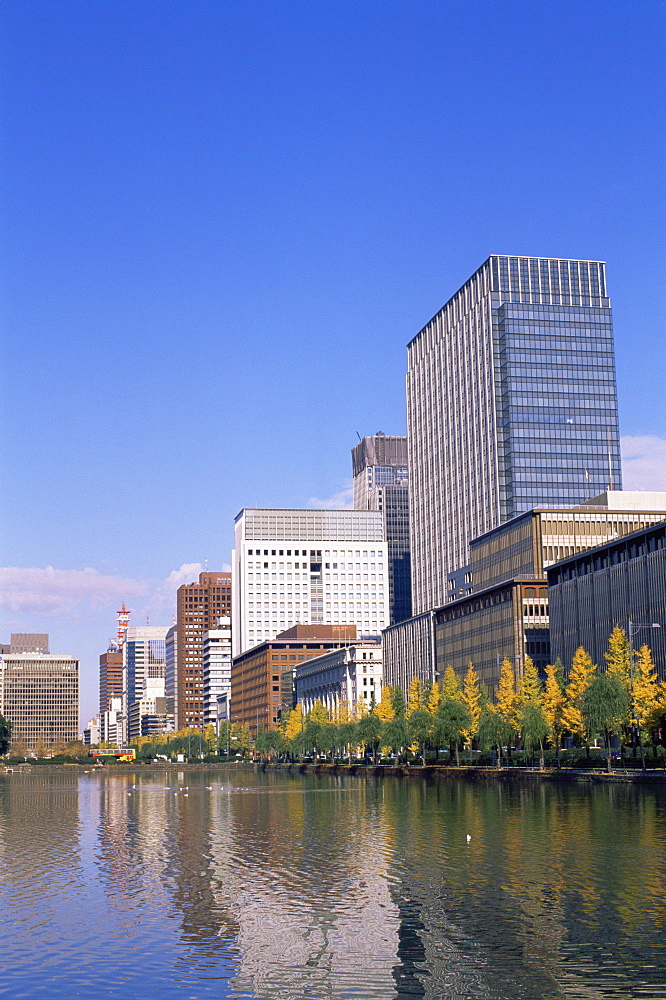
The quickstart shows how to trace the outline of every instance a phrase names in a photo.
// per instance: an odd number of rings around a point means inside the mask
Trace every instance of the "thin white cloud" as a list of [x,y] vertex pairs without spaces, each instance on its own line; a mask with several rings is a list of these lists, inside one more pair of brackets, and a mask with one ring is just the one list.
[[91,568],[80,570],[60,570],[49,566],[45,568],[26,568],[10,567],[0,568],[0,602],[5,610],[16,614],[46,616],[77,615],[86,610],[98,611],[119,601],[132,599],[146,593],[146,584],[137,580],[102,574]]
[[655,435],[643,435],[641,436],[622,436],[621,441],[623,480],[624,490],[666,491],[666,439]]
[[308,502],[308,506],[312,508],[323,509],[353,509],[353,488],[350,486],[339,491],[328,498],[321,499],[315,497],[311,497]]

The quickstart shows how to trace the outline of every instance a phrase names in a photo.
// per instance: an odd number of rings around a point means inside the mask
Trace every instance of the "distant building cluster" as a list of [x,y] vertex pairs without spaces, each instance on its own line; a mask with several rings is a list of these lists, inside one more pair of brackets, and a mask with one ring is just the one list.
[[[540,670],[560,656],[566,667],[579,644],[600,664],[613,625],[654,624],[650,639],[658,675],[666,680],[666,493],[622,492],[611,306],[603,262],[492,255],[407,345],[407,435],[367,435],[352,447],[353,510],[243,508],[236,517],[231,573],[206,572],[178,590],[172,626],[134,626],[123,604],[116,638],[100,657],[100,712],[85,731],[88,742],[125,743],[139,737],[236,721],[253,734],[275,727],[299,702],[307,713],[318,700],[329,710],[378,705],[385,684],[407,690],[412,680],[436,681],[450,665],[461,678],[471,661],[490,692],[496,689],[501,662],[509,659],[519,682],[528,655]],[[2,711],[29,745],[71,734],[71,714],[78,711],[78,661],[48,654],[47,636],[16,636],[2,651]],[[35,698],[25,693],[48,690],[53,706],[51,722],[41,721]]]

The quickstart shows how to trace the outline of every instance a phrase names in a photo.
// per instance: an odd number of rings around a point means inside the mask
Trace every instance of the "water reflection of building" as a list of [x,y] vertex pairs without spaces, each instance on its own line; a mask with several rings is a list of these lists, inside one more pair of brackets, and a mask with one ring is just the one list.
[[396,961],[399,919],[387,882],[387,862],[382,825],[374,809],[350,809],[350,798],[374,797],[365,784],[325,787],[268,781],[256,788],[228,788],[215,800],[210,855],[216,878],[233,899],[237,926],[238,973],[232,985],[271,1000],[302,1000],[304,996],[343,997],[351,985],[369,1000],[392,995],[392,968]]

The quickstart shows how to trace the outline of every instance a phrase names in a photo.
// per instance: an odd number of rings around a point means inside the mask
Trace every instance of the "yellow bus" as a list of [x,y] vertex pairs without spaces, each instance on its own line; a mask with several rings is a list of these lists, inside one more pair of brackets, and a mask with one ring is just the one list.
[[89,756],[97,760],[114,759],[120,761],[132,761],[136,759],[136,751],[134,747],[128,748],[107,748],[92,750],[89,752]]

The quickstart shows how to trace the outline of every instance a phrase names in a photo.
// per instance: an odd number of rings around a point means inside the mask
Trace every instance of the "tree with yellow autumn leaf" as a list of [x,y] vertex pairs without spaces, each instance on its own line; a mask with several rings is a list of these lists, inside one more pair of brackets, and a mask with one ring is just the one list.
[[566,703],[562,712],[562,719],[565,729],[574,735],[582,737],[586,735],[587,728],[582,711],[582,704],[585,693],[596,673],[596,667],[592,662],[591,657],[581,645],[576,651],[573,658],[565,691]]

